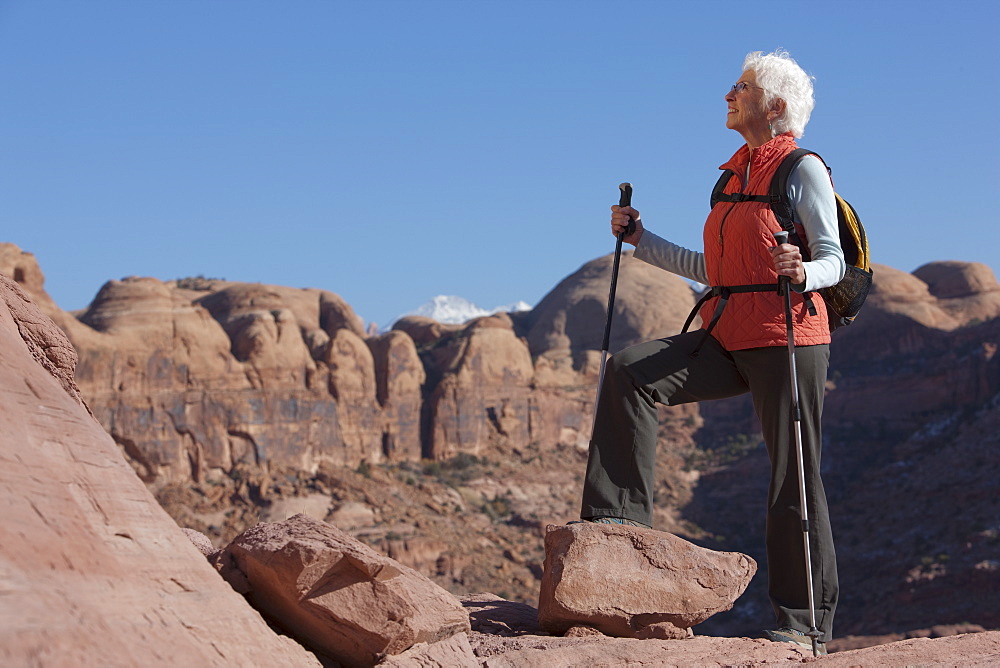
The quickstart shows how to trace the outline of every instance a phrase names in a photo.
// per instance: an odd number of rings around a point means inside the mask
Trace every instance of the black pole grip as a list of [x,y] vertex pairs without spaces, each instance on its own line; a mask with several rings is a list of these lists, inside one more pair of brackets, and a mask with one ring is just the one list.
[[[788,287],[790,283],[790,277],[786,276],[779,276],[778,289],[779,296],[788,294]],[[776,245],[782,245],[788,243],[789,233],[784,230],[774,233],[774,238],[776,242]]]
[[[632,187],[631,183],[621,183],[619,187],[621,192],[620,197],[619,206],[623,207],[627,206],[631,206],[632,191]],[[622,238],[625,236],[631,235],[635,230],[635,222],[630,215],[627,227],[619,237]]]
[[619,205],[624,207],[625,206],[631,206],[632,189],[632,185],[629,183],[621,183],[619,187],[621,192]]

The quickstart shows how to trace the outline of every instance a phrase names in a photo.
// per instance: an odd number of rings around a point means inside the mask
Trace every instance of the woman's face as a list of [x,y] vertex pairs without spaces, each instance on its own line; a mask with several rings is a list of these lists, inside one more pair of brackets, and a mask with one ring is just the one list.
[[742,90],[732,90],[724,96],[728,106],[728,110],[726,124],[727,128],[735,130],[749,140],[753,137],[758,137],[764,135],[770,137],[767,115],[763,100],[764,92],[757,84],[755,72],[751,70],[743,71],[735,87]]

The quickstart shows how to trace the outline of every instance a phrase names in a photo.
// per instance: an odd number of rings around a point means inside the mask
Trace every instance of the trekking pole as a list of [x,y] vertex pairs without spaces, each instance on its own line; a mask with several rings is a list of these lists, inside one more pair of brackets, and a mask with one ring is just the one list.
[[[779,276],[778,294],[784,296],[784,304],[789,360],[789,370],[792,404],[794,433],[798,473],[798,482],[801,512],[810,622],[810,629],[807,635],[811,637],[813,654],[818,657],[818,638],[820,634],[816,625],[816,620],[810,544],[809,540],[810,530],[806,493],[802,436],[796,361],[791,303],[790,276]],[[778,246],[787,243],[789,235],[786,230],[773,234]]]
[[[613,265],[610,290],[607,309],[607,317],[602,346],[602,353],[592,429],[592,436],[596,425],[597,407],[600,397],[609,350],[614,301],[623,240],[626,235],[632,233],[636,227],[634,221],[630,216],[628,225],[617,237],[615,255]],[[630,183],[622,183],[619,185],[620,193],[619,207],[631,206],[632,187]]]

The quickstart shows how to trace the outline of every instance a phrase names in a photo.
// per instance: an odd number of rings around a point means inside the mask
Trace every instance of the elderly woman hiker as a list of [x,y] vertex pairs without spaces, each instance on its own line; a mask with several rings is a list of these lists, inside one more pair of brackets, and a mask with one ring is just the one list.
[[[792,308],[802,434],[816,620],[820,646],[830,639],[839,590],[835,553],[825,493],[820,475],[821,418],[829,354],[830,332],[823,299],[814,290],[836,284],[844,276],[845,264],[839,241],[836,205],[831,181],[823,162],[810,154],[798,161],[788,180],[788,198],[793,207],[797,234],[808,245],[809,262],[793,244],[776,245],[774,234],[782,229],[767,203],[755,201],[722,201],[714,206],[704,226],[704,253],[681,248],[645,229],[637,209],[612,206],[611,231],[636,247],[634,258],[710,286],[774,286],[760,291],[732,292],[721,310],[717,308],[720,297],[711,298],[700,312],[706,327],[715,317],[715,326],[633,346],[610,357],[599,398],[583,493],[581,518],[590,521],[651,527],[658,417],[655,403],[674,405],[751,393],[771,464],[765,529],[769,594],[776,617],[776,627],[763,633],[770,639],[812,648],[808,587],[795,451],[784,298],[777,291],[778,276],[788,276],[792,287]],[[780,162],[795,149],[814,106],[812,81],[786,51],[751,53],[745,58],[742,74],[726,95],[726,124],[747,142],[721,167],[735,172],[723,192],[765,196]],[[811,307],[803,295],[812,292]],[[635,231],[626,232],[630,217]]]

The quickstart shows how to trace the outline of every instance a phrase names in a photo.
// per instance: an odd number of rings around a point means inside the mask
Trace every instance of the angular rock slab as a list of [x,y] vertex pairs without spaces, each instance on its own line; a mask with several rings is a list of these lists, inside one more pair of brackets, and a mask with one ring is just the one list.
[[[347,664],[371,666],[387,656],[399,654],[418,643],[434,643],[471,629],[468,615],[459,600],[421,574],[375,551],[330,524],[299,514],[279,523],[260,523],[234,539],[220,559],[224,576],[239,590],[243,590],[256,608],[315,650]],[[226,572],[234,567],[238,573]]]
[[672,534],[630,526],[579,523],[562,526],[548,525],[545,538],[545,560],[539,600],[539,624],[546,631],[562,633],[577,625],[591,626],[610,636],[667,639],[689,637],[689,628],[718,612],[728,610],[746,588],[756,571],[756,562],[747,555],[731,552],[718,552],[699,547]]

